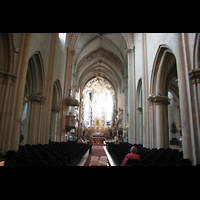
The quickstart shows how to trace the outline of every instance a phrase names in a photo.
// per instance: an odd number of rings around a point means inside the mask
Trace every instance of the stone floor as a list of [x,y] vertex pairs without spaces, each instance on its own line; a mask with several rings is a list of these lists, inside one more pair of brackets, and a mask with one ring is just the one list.
[[[107,150],[106,146],[103,146],[105,152],[107,156],[111,166],[117,166],[115,162],[112,158]],[[89,154],[89,150],[88,150],[80,161],[77,166],[83,166]]]

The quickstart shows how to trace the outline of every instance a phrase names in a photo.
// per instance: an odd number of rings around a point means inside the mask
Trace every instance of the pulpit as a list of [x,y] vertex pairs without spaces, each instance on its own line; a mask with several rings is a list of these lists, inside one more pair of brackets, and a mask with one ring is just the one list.
[[75,122],[76,124],[75,116],[67,115],[66,116],[66,121],[65,126],[66,132],[68,132],[72,129],[75,129]]

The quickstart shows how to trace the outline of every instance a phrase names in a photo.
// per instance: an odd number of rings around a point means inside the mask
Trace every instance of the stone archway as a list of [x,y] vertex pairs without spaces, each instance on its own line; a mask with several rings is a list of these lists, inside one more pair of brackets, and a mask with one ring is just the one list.
[[41,55],[39,52],[35,52],[31,57],[28,62],[28,66],[25,86],[24,93],[23,109],[22,116],[24,113],[20,130],[20,138],[22,134],[23,136],[24,134],[24,139],[22,143],[23,144],[32,144],[30,145],[41,143],[42,138],[41,134],[41,129],[42,113],[44,102],[46,98],[44,94],[44,73],[43,64],[42,60]]
[[57,80],[54,82],[53,89],[52,103],[51,112],[51,116],[50,129],[50,133],[49,133],[51,141],[60,141],[61,139],[61,123],[58,123],[62,121],[60,112],[62,104],[62,92],[60,82],[61,81]]
[[[150,111],[151,115],[150,120],[151,120],[150,124],[151,124],[150,136],[152,144],[151,145],[152,147],[163,148],[169,148],[169,133],[168,110],[168,105],[170,104],[170,100],[168,97],[168,92],[170,87],[172,87],[172,81],[175,75],[176,77],[177,75],[176,59],[174,54],[170,48],[166,45],[160,45],[157,52],[154,62],[153,67],[151,78],[150,92],[151,94],[148,99],[150,104]],[[174,84],[173,84],[178,92],[178,84]]]

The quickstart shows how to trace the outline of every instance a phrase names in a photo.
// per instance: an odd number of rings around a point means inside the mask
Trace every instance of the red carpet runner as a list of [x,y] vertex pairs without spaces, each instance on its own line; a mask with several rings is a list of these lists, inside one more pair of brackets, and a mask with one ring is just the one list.
[[[97,157],[103,156],[107,156],[103,148],[103,146],[99,146],[93,145],[92,150],[92,154],[89,154],[87,159],[84,164],[84,166],[89,166],[91,158],[91,156],[99,156]],[[109,159],[108,162],[109,166],[111,166],[109,162]]]

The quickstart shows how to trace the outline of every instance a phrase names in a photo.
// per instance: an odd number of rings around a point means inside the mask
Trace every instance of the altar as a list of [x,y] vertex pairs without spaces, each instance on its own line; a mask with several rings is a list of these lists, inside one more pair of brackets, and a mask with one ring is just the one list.
[[106,137],[104,137],[104,133],[96,132],[94,133],[92,133],[92,138],[95,144],[96,143],[104,143],[102,142],[106,140]]
[[103,143],[104,140],[105,142],[106,138],[104,137],[92,137],[92,138],[95,144],[96,143]]
[[92,136],[95,137],[103,137],[104,135],[104,133],[92,133]]

